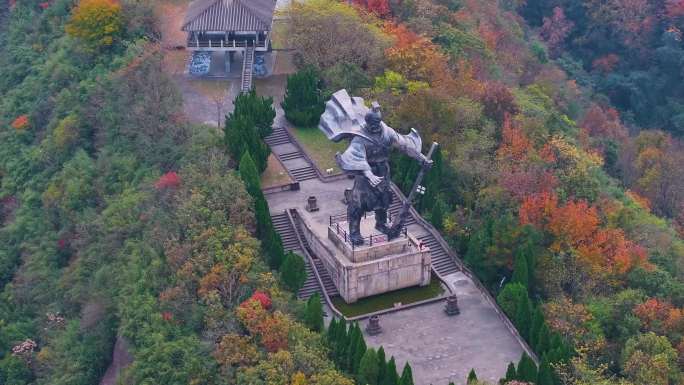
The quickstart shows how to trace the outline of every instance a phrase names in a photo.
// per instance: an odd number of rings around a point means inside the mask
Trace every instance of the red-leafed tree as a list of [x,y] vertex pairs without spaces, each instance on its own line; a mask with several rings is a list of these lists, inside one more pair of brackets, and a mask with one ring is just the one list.
[[176,172],[172,171],[163,175],[156,181],[154,185],[157,190],[173,189],[177,189],[181,184],[181,178]]
[[567,19],[566,15],[561,7],[554,7],[552,15],[543,18],[543,24],[540,30],[540,34],[542,38],[546,43],[550,51],[555,55],[563,46],[565,40],[572,30],[574,26],[573,22]]

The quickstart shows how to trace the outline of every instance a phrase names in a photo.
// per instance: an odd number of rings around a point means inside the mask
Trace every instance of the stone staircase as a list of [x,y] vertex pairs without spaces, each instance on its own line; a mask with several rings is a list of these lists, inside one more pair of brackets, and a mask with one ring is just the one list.
[[[309,162],[301,151],[299,149],[280,154],[276,151],[272,151],[279,159],[287,169],[297,182],[318,178],[318,175],[314,167]],[[274,127],[272,133],[263,140],[272,148],[276,146],[293,143],[289,134],[284,127]],[[291,162],[297,165],[293,167],[286,162],[298,160],[303,160],[306,166],[301,166],[303,162]]]
[[241,79],[241,93],[249,92],[252,88],[253,71],[254,55],[254,47],[252,46],[245,47],[243,65]]
[[[306,300],[315,293],[320,291],[320,287],[312,268],[306,255],[301,249],[297,235],[286,213],[276,214],[271,216],[273,225],[275,229],[281,237],[285,251],[291,251],[303,257],[305,262],[307,278],[304,284],[297,294],[297,297],[302,300]],[[323,280],[329,295],[339,295],[332,281],[322,265],[318,266],[320,261],[315,263],[320,275],[328,278]],[[297,227],[305,247],[309,247],[301,232],[301,228]],[[325,305],[325,299],[321,293],[321,302]]]
[[[433,269],[443,276],[460,271],[459,267],[432,232],[428,231],[426,235],[421,236],[417,238],[430,248],[431,252]],[[393,218],[401,210],[402,200],[395,192],[393,202],[389,208]],[[406,220],[406,226],[413,224],[421,225],[411,213]]]

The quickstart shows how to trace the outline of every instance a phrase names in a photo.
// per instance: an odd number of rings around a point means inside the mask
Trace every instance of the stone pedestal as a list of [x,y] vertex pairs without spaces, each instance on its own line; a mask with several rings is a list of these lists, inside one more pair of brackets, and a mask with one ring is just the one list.
[[375,218],[371,215],[361,221],[361,233],[364,238],[364,245],[353,247],[349,239],[347,222],[330,220],[326,224],[315,221],[307,211],[300,214],[302,232],[313,252],[322,262],[343,299],[348,303],[352,303],[362,298],[413,286],[427,286],[431,281],[431,255],[428,247],[419,248],[419,241],[409,232],[405,232],[398,239],[388,240],[386,235],[374,229]]
[[309,212],[315,212],[319,210],[319,208],[317,205],[317,200],[315,196],[309,196],[307,200],[306,210]]
[[380,334],[382,332],[382,328],[380,326],[379,320],[380,320],[379,316],[375,315],[370,317],[366,328],[366,332],[370,335],[372,336]]
[[444,311],[448,316],[452,316],[460,314],[460,310],[458,306],[458,299],[456,295],[452,295],[447,297]]

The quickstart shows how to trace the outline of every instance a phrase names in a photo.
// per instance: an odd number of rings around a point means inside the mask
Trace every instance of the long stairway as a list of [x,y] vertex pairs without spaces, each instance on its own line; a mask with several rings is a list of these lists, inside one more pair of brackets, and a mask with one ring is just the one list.
[[245,48],[244,54],[243,65],[241,79],[241,93],[249,92],[252,88],[253,69],[254,57],[254,46],[249,46]]
[[[300,182],[312,179],[316,179],[318,175],[316,171],[300,150],[296,149],[295,150],[281,153],[277,151],[273,151],[273,154],[277,156],[297,182]],[[274,127],[272,133],[263,140],[273,149],[273,147],[286,144],[292,144],[292,140],[289,133],[282,127]]]
[[[442,276],[454,273],[460,270],[458,266],[441,244],[429,230],[426,235],[417,238],[431,249],[432,267]],[[401,208],[402,202],[401,198],[394,194],[393,201],[390,207],[390,211],[393,217],[398,214]],[[417,223],[416,218],[410,213],[406,220],[406,226]]]

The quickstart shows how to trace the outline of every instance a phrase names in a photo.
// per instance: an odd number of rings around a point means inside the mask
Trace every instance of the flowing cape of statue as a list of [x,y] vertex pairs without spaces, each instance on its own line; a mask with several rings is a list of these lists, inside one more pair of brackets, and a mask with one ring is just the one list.
[[369,135],[364,131],[365,117],[370,110],[364,103],[363,98],[350,96],[344,88],[334,93],[331,98],[326,104],[326,108],[320,119],[319,128],[331,141],[338,142],[344,139],[352,139],[351,144],[344,153],[335,155],[337,162],[344,171],[365,171],[370,170],[362,141],[366,140],[384,147],[395,147],[417,159],[421,153],[422,141],[420,136],[413,128],[408,135],[401,135],[382,121],[382,134],[379,138]]

